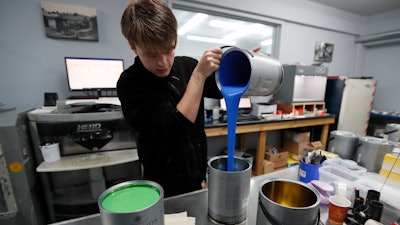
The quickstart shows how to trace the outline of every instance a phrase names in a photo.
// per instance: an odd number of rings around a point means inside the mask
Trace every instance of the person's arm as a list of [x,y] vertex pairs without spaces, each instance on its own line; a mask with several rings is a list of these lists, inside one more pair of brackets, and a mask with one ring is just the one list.
[[177,110],[189,120],[192,122],[194,122],[197,116],[202,96],[205,80],[209,76],[215,71],[219,69],[220,61],[222,56],[222,52],[221,48],[212,48],[205,52],[195,68],[188,83],[187,88],[182,98],[177,106]]

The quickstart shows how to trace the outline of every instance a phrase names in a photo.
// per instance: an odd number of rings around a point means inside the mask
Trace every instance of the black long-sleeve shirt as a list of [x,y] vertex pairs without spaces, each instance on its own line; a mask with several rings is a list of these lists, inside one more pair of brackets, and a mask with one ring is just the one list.
[[[207,145],[204,127],[204,103],[202,99],[197,117],[194,123],[190,121],[179,112],[176,108],[185,91],[191,75],[198,61],[188,57],[175,57],[173,66],[169,75],[163,78],[156,76],[146,69],[138,57],[136,57],[134,64],[122,73],[117,85],[117,92],[121,103],[124,116],[129,123],[138,133],[138,155],[144,169],[143,179],[155,181],[162,186],[166,197],[201,189],[201,183],[205,178],[207,163]],[[211,76],[207,78],[203,93],[203,97],[223,98],[215,82],[215,77]]]

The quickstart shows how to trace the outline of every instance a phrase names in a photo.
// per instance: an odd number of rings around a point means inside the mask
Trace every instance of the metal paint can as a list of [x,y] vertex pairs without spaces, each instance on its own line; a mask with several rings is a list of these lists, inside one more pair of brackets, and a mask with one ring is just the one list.
[[283,80],[283,67],[279,61],[264,54],[252,52],[235,47],[225,46],[221,48],[227,48],[223,53],[219,69],[217,72],[216,81],[219,88],[221,89],[221,86],[234,86],[247,88],[243,95],[244,96],[264,96],[271,95],[277,92],[281,85]]
[[351,132],[345,131],[331,131],[330,136],[328,148],[328,151],[338,154],[341,158],[346,159],[353,159],[355,153],[357,149],[357,147],[359,143],[359,136]]
[[319,193],[312,187],[304,183],[297,181],[286,179],[274,179],[264,182],[259,189],[259,201],[257,215],[257,225],[276,225],[280,224],[291,225],[315,225],[319,223],[320,217],[319,211],[320,197]]
[[372,137],[363,137],[359,139],[361,143],[357,150],[355,157],[356,161],[359,165],[364,167],[370,172],[374,172],[379,173],[382,166],[383,161],[385,154],[389,153],[393,151],[394,145],[392,142],[383,139]]
[[252,165],[249,161],[240,157],[234,157],[234,171],[227,171],[227,155],[223,156],[217,156],[208,160],[208,210],[209,218],[216,223],[227,224],[244,224],[247,220],[247,213],[249,193],[250,188],[251,170]]
[[158,184],[154,182],[145,180],[135,180],[121,183],[113,186],[104,191],[98,200],[98,205],[99,207],[101,220],[103,225],[150,225],[164,225],[164,204],[163,200],[164,192],[162,187]]

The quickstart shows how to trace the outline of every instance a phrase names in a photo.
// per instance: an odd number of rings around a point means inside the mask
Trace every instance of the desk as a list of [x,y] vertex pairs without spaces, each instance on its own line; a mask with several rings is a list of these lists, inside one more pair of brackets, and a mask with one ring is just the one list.
[[[267,131],[295,128],[313,126],[317,126],[322,125],[321,137],[322,149],[326,148],[327,141],[329,129],[329,124],[333,124],[335,121],[335,115],[330,115],[326,116],[316,117],[296,118],[269,121],[265,120],[245,122],[237,122],[236,134],[244,134],[249,133],[258,132],[257,154],[256,158],[255,167],[255,175],[259,175],[263,174],[263,162],[265,154],[266,148],[266,143]],[[216,124],[208,124],[205,128],[206,136],[209,137],[222,136],[227,135],[228,131],[226,124],[222,123]],[[244,140],[243,136],[241,136],[241,140]]]
[[[186,211],[189,217],[196,217],[196,225],[216,225],[208,217],[208,189],[204,189],[198,191],[171,197],[164,199],[164,208],[165,214],[177,213]],[[297,166],[251,178],[247,214],[247,221],[246,225],[256,225],[258,203],[259,189],[262,183],[268,180],[279,178],[280,179],[284,179],[297,180],[298,168]],[[100,225],[101,224],[100,214],[97,214],[51,224],[54,225]],[[385,206],[383,212],[381,222],[384,224],[389,224],[394,221],[398,216],[398,209],[391,209]],[[322,205],[320,206],[321,218],[322,223],[327,225],[328,207]]]

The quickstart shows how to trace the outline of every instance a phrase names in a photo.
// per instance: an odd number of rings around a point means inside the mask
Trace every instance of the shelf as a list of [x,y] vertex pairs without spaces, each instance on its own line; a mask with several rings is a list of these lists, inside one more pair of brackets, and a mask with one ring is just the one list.
[[278,110],[282,110],[282,113],[287,114],[293,113],[295,115],[300,115],[307,112],[315,113],[319,110],[321,110],[325,109],[325,102],[295,102],[293,103],[281,103],[277,104],[278,106]]
[[78,155],[62,156],[60,160],[55,162],[50,163],[46,162],[42,162],[37,168],[37,172],[57,172],[70,171],[77,170],[90,169],[109,166],[136,161],[140,158],[138,158],[137,149],[128,149],[124,150],[119,150],[109,151],[94,153],[82,154]]

